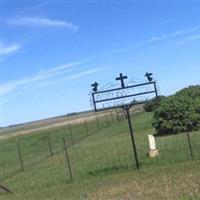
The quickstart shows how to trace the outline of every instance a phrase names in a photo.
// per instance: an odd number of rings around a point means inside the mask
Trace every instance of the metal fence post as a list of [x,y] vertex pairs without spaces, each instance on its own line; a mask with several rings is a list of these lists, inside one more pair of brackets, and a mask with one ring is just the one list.
[[63,138],[63,142],[65,153],[65,157],[66,157],[68,169],[70,176],[71,181],[73,182],[73,178],[72,174],[70,161],[67,148],[65,140],[65,138]]
[[187,139],[188,144],[191,158],[193,161],[193,152],[191,143],[190,136],[188,131],[186,131]]
[[24,166],[22,157],[21,152],[19,141],[17,143],[18,155],[21,167],[21,170],[24,170]]
[[98,132],[100,129],[99,122],[97,118],[98,117],[95,117],[97,129]]
[[117,109],[116,111],[116,115],[118,123],[120,121]]
[[50,156],[53,156],[52,145],[51,144],[51,140],[49,132],[48,131],[48,136],[47,134],[48,139],[48,143]]
[[129,111],[130,107],[126,106],[128,107],[125,107],[124,109],[127,113],[127,117],[128,121],[129,129],[131,137],[132,144],[134,155],[135,160],[136,164],[136,168],[139,170],[140,167],[139,164],[138,156],[136,146],[134,137],[133,133],[132,122],[131,124],[131,119]]
[[84,124],[86,131],[87,137],[89,134],[89,132],[86,120],[84,120]]
[[110,125],[107,114],[105,114],[105,118],[107,126],[109,126]]
[[111,113],[111,118],[114,123],[114,118],[112,110],[111,112],[110,115]]
[[12,195],[12,191],[6,187],[1,184],[0,183],[0,188],[6,192],[11,193]]
[[72,146],[74,143],[72,134],[71,125],[71,124],[68,124],[68,128],[70,136],[71,144]]

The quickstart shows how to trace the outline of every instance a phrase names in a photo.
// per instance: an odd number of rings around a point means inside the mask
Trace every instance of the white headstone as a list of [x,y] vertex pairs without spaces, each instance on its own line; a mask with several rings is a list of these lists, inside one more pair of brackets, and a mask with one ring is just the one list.
[[149,147],[150,150],[155,150],[156,149],[156,145],[154,136],[152,135],[148,135]]

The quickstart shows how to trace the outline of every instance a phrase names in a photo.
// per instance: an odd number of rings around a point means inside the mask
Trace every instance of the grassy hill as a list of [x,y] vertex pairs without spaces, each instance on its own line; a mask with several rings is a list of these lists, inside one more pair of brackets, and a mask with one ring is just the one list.
[[[147,155],[148,149],[147,135],[155,133],[152,124],[152,114],[139,113],[132,115],[132,120],[135,132],[135,137],[140,165],[140,171],[136,170],[127,123],[126,119],[118,120],[116,115],[98,118],[97,120],[87,122],[87,124],[77,124],[71,127],[58,127],[26,135],[18,136],[2,140],[1,139],[0,154],[1,183],[13,190],[13,194],[1,194],[1,198],[6,200],[11,199],[17,200],[30,199],[95,199],[176,199],[200,199],[200,132],[194,132],[190,134],[193,152],[194,156],[192,161],[189,151],[186,135],[181,134],[156,138],[159,155],[156,159],[149,159]],[[65,138],[68,148],[68,152],[72,170],[73,182],[71,182],[65,156],[63,142],[63,137]],[[18,154],[17,145],[17,141],[20,146],[24,166],[24,170],[21,170]],[[49,140],[51,145],[53,156],[49,150]]]

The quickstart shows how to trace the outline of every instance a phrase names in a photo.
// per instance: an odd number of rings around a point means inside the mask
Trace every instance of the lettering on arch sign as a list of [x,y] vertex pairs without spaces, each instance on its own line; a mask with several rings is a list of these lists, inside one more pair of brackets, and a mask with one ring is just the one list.
[[127,76],[123,76],[120,72],[120,76],[115,80],[120,80],[121,82],[121,87],[111,89],[103,90],[98,90],[98,83],[96,82],[92,85],[93,87],[92,98],[94,109],[95,111],[99,111],[103,110],[112,109],[129,105],[130,106],[140,104],[142,104],[155,97],[158,97],[156,85],[156,82],[151,79],[146,82],[138,84],[134,84],[126,85],[125,86],[124,79],[127,79]]

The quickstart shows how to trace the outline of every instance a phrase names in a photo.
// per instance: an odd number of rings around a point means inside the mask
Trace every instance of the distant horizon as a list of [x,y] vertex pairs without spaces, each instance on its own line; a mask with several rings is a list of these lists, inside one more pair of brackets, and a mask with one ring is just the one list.
[[[74,115],[84,113],[91,112],[95,111],[91,108],[89,109],[78,111],[71,112],[64,114],[62,114],[54,116],[50,116],[46,118],[36,119],[32,121],[28,121],[16,124],[10,124],[6,126],[2,127],[0,125],[0,128],[7,128],[16,126],[25,125],[29,123],[32,123],[41,121],[51,119],[62,117],[69,117],[74,114]],[[200,84],[195,84],[193,85],[189,85],[182,88],[178,90],[171,94],[165,95],[162,94],[162,96],[169,96],[173,95],[177,92],[185,88],[187,88],[191,86],[195,86]]]
[[4,127],[10,125],[34,121],[73,112],[88,110],[90,106],[88,94],[90,89],[90,85],[96,81],[102,86],[107,83],[113,82],[120,72],[136,80],[145,80],[144,74],[151,71],[158,84],[161,94],[170,95],[186,86],[200,84],[200,58],[198,54],[200,50],[200,3],[196,2],[185,3],[177,2],[105,2],[50,2],[45,0],[41,2],[1,1],[1,7],[0,70],[0,126]]
[[51,119],[63,117],[69,117],[73,116],[73,114],[77,115],[78,114],[90,112],[94,111],[92,109],[90,110],[85,110],[77,112],[68,113],[55,116],[50,116],[46,118],[38,119],[31,121],[24,122],[16,124],[12,124],[2,127],[0,127],[1,128],[6,128],[18,126],[22,125],[26,125],[26,124],[38,122]]

